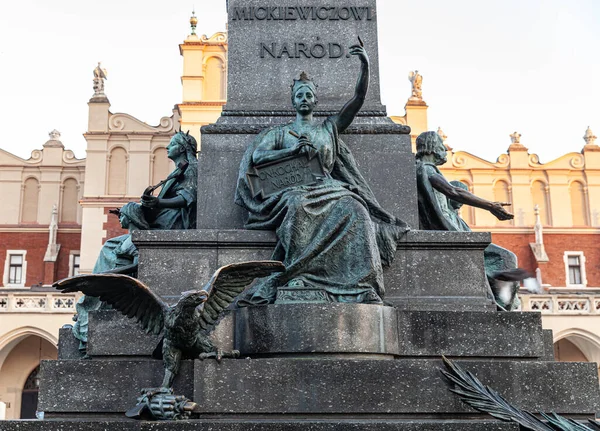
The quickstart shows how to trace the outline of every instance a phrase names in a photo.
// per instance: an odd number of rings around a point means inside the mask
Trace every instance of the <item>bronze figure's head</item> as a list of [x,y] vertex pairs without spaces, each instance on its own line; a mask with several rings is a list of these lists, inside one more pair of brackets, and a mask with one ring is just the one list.
[[436,165],[440,165],[445,163],[447,159],[446,157],[447,151],[442,139],[437,132],[431,131],[420,133],[416,140],[416,151],[417,149],[416,158],[421,160],[425,156],[432,155]]
[[306,115],[312,113],[318,102],[317,97],[317,85],[308,76],[304,71],[300,75],[299,79],[294,79],[294,82],[291,87],[291,98],[292,104],[298,113]]

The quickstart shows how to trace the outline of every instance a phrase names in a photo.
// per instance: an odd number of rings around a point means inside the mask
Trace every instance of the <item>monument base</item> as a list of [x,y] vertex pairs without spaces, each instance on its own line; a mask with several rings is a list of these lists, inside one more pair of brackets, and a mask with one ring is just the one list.
[[295,420],[283,419],[247,419],[237,420],[227,419],[191,420],[172,422],[142,422],[118,420],[83,419],[79,420],[62,420],[58,419],[41,421],[10,421],[2,422],[2,431],[101,431],[111,430],[128,431],[298,431],[302,430],[321,431],[519,431],[519,424],[504,423],[486,420],[420,420],[364,419],[360,420],[344,419],[330,419],[325,418],[317,420],[299,419]]

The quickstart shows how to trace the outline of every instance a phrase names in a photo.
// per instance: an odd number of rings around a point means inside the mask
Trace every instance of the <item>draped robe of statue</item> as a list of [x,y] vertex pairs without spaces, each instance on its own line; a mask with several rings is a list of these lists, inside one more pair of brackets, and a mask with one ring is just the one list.
[[[138,263],[138,252],[137,247],[133,244],[130,233],[108,239],[102,247],[98,258],[93,269],[92,273],[97,274]],[[85,295],[80,298],[76,305],[77,319],[72,329],[72,333],[80,342],[79,350],[83,352],[87,350],[86,345],[88,338],[89,312],[92,311],[100,310],[103,304],[98,297]],[[127,275],[136,276],[135,272]]]
[[356,163],[348,148],[339,138],[335,120],[328,118],[321,123],[314,122],[308,135],[313,145],[317,148],[326,176],[315,185],[290,186],[263,200],[253,196],[246,175],[252,166],[253,153],[261,143],[268,143],[277,150],[289,147],[289,131],[293,129],[293,123],[274,127],[261,132],[247,150],[241,162],[235,202],[250,211],[246,227],[250,229],[275,230],[278,240],[272,259],[283,261],[286,271],[261,280],[238,302],[239,306],[270,304],[274,302],[278,288],[299,280],[306,286],[325,290],[330,302],[380,303],[384,293],[382,265],[389,265],[393,259],[398,238],[409,229],[406,224],[382,209],[359,171]]
[[197,182],[198,172],[197,167],[197,163],[190,163],[181,177],[169,180],[163,187],[157,197],[160,199],[170,199],[180,196],[186,201],[186,206],[179,208],[150,208],[142,207],[147,221],[151,230],[169,230],[192,229],[196,229],[196,224]]
[[[182,196],[186,203],[185,207],[167,208],[146,208],[137,203],[129,202],[121,209],[140,230],[149,230],[195,229],[196,225],[197,179],[197,163],[190,163],[182,176],[174,178],[166,182],[157,197],[164,200]],[[107,240],[102,247],[92,272],[95,274],[108,272],[137,263],[138,259],[138,251],[131,239],[131,234],[127,233]],[[88,334],[89,312],[99,310],[103,307],[103,303],[96,297],[86,296],[81,297],[76,305],[77,319],[72,329],[73,334],[80,342],[80,351],[85,352],[87,348]],[[137,273],[130,273],[132,277]]]
[[[438,167],[432,163],[417,160],[416,170],[417,174],[418,205],[419,213],[420,229],[427,230],[459,231],[470,232],[470,228],[448,204],[448,199],[445,195],[434,189],[428,178],[434,174],[442,175]],[[510,270],[517,268],[517,256],[509,250],[492,243],[484,251],[484,260],[486,275],[492,286],[494,285],[493,274]],[[518,283],[515,283],[510,304],[500,303],[504,308],[512,309],[519,303],[515,293],[518,289]]]

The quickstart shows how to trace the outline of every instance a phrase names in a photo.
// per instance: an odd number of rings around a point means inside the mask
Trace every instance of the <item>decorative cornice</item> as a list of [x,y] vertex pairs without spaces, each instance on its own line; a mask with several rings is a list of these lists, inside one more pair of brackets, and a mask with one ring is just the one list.
[[167,117],[167,116],[161,118],[158,126],[151,126],[128,114],[120,113],[115,114],[111,114],[109,118],[109,132],[120,132],[135,133],[146,132],[166,134],[175,132],[176,127],[174,119],[174,116]]
[[[370,135],[388,135],[399,134],[403,135],[410,134],[410,127],[398,124],[387,124],[385,125],[363,125],[351,126],[341,134],[345,135],[347,134]],[[270,124],[255,124],[241,125],[212,124],[201,127],[201,134],[257,134],[267,128],[273,126]]]
[[[222,114],[223,116],[244,117],[259,117],[263,116],[270,117],[296,117],[296,111],[292,110],[280,110],[276,111],[260,110],[251,111],[239,110],[224,110]],[[376,110],[369,111],[361,111],[356,115],[359,117],[386,117],[387,115],[386,111]],[[331,110],[329,111],[314,111],[312,115],[316,117],[337,115],[340,112]]]
[[221,107],[225,105],[226,101],[201,101],[197,102],[184,102],[177,105],[179,106],[217,106]]

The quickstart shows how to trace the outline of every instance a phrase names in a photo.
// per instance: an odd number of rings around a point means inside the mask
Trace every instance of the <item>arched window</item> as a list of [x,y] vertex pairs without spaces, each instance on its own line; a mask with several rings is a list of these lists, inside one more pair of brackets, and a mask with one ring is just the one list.
[[117,147],[112,150],[110,154],[108,174],[108,195],[125,195],[127,188],[127,153],[122,147]]
[[588,226],[589,222],[587,200],[587,194],[583,184],[578,181],[573,181],[570,186],[571,208],[573,226]]
[[[506,202],[511,203],[511,199],[509,186],[507,182],[502,180],[498,180],[494,185],[494,190],[493,188],[494,196],[494,200],[497,202]],[[497,220],[496,225],[511,225],[513,220],[500,221],[502,220]]]
[[533,204],[539,206],[540,218],[543,225],[550,225],[549,214],[549,206],[548,195],[546,190],[546,186],[544,182],[537,180],[539,181],[534,181],[531,187],[532,192]]
[[22,204],[21,221],[27,223],[33,223],[37,222],[38,205],[39,197],[39,183],[37,179],[33,178],[29,178],[24,182],[24,187],[22,200]]
[[167,152],[166,148],[158,148],[153,152],[152,173],[152,184],[157,184],[168,176],[170,172],[170,161],[167,156]]
[[78,182],[74,179],[71,178],[64,181],[61,204],[60,219],[61,222],[72,223],[77,222],[78,204]]
[[205,64],[204,86],[203,99],[209,101],[220,100],[224,100],[225,96],[225,85],[223,61],[217,57],[210,57]]

